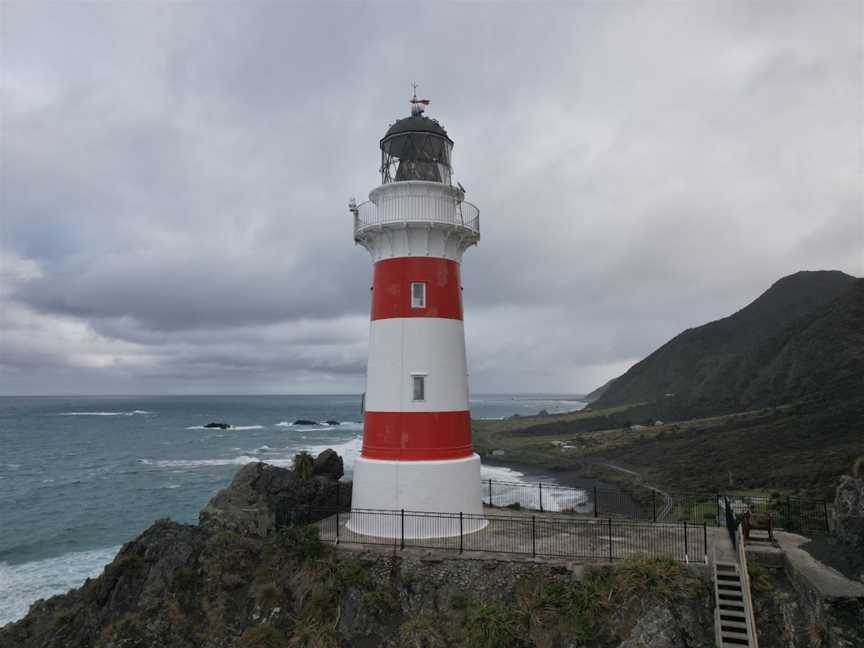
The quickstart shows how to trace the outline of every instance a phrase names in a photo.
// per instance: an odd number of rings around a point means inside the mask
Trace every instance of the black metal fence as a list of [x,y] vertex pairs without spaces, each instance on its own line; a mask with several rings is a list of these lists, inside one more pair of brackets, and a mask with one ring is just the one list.
[[489,479],[482,482],[481,491],[484,503],[493,507],[572,513],[596,517],[620,517],[632,520],[658,522],[676,522],[697,525],[722,526],[726,524],[726,514],[724,510],[724,498],[728,498],[735,514],[740,516],[745,510],[749,510],[756,524],[767,525],[769,515],[773,528],[796,532],[829,533],[829,505],[823,500],[811,500],[788,496],[756,496],[736,494],[668,495],[652,488],[639,497],[610,489],[569,487],[546,483],[507,482]]
[[599,561],[613,561],[641,556],[664,557],[683,562],[705,562],[707,553],[707,524],[641,522],[617,518],[589,518],[555,514],[533,515],[529,514],[513,515],[492,514],[438,513],[396,510],[353,509],[350,513],[337,509],[307,509],[287,512],[282,523],[316,522],[323,540],[337,544],[382,545],[400,549],[414,547],[459,552],[488,552],[542,557]]

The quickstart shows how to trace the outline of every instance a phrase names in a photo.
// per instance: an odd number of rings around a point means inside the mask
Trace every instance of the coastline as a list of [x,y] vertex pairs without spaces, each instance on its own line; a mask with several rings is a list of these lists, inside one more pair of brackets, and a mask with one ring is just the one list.
[[568,487],[583,489],[589,489],[596,488],[626,494],[626,491],[614,482],[602,481],[595,478],[585,476],[583,468],[579,463],[562,469],[553,469],[543,468],[539,466],[515,461],[509,461],[487,456],[481,456],[481,464],[509,469],[523,474],[520,480],[529,483],[543,482]]

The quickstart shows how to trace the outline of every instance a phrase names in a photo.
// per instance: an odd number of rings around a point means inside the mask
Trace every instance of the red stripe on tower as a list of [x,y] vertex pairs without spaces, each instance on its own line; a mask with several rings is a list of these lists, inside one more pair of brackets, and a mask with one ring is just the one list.
[[366,412],[365,417],[362,455],[369,458],[407,461],[451,459],[470,456],[473,452],[471,441],[470,416],[469,411],[456,411],[452,412]]
[[[433,317],[463,320],[459,263],[450,259],[427,257],[401,257],[378,261],[374,266],[371,320],[404,317]],[[412,301],[412,286],[416,282],[424,285],[424,299],[422,305]]]

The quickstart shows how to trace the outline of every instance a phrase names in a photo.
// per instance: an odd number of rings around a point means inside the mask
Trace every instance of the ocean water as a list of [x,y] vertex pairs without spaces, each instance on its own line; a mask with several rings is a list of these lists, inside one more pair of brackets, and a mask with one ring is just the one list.
[[[345,459],[347,477],[361,448],[362,428],[359,396],[204,396],[200,397],[0,397],[0,626],[23,616],[33,601],[79,586],[88,577],[97,576],[122,545],[161,517],[194,524],[199,510],[217,490],[227,485],[240,466],[255,460],[289,467],[294,454],[303,449],[315,454],[330,446]],[[472,417],[490,419],[537,413],[542,408],[552,413],[579,409],[585,404],[562,396],[479,395],[471,399]],[[483,478],[519,481],[522,475],[503,467],[483,466]],[[230,423],[229,430],[203,428],[210,421]],[[297,419],[317,420],[318,425],[294,425]],[[339,425],[323,424],[330,419]]]

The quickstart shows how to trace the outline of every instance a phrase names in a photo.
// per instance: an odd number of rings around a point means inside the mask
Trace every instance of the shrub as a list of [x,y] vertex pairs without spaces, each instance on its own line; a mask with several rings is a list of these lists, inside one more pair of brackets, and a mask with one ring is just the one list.
[[527,640],[528,626],[526,618],[519,611],[500,602],[488,602],[482,601],[469,607],[463,626],[468,645],[474,648],[520,648],[530,645]]
[[301,451],[296,454],[293,463],[294,472],[302,479],[305,480],[311,479],[314,463],[314,458],[306,451]]
[[236,648],[288,648],[289,644],[285,636],[270,625],[259,625],[248,629],[242,634],[235,645]]
[[313,525],[306,526],[291,526],[280,529],[274,534],[272,542],[274,546],[295,560],[302,562],[316,560],[322,557],[327,553],[328,547],[321,541],[318,527]]
[[386,587],[368,592],[363,596],[363,605],[375,616],[379,618],[383,618],[390,614],[397,612],[400,608],[400,603],[398,593],[391,585]]
[[256,588],[255,596],[257,606],[261,608],[273,608],[279,597],[279,592],[278,588],[274,582],[267,582]]
[[399,627],[399,648],[442,648],[449,645],[439,628],[438,622],[428,613],[421,613],[410,618]]

